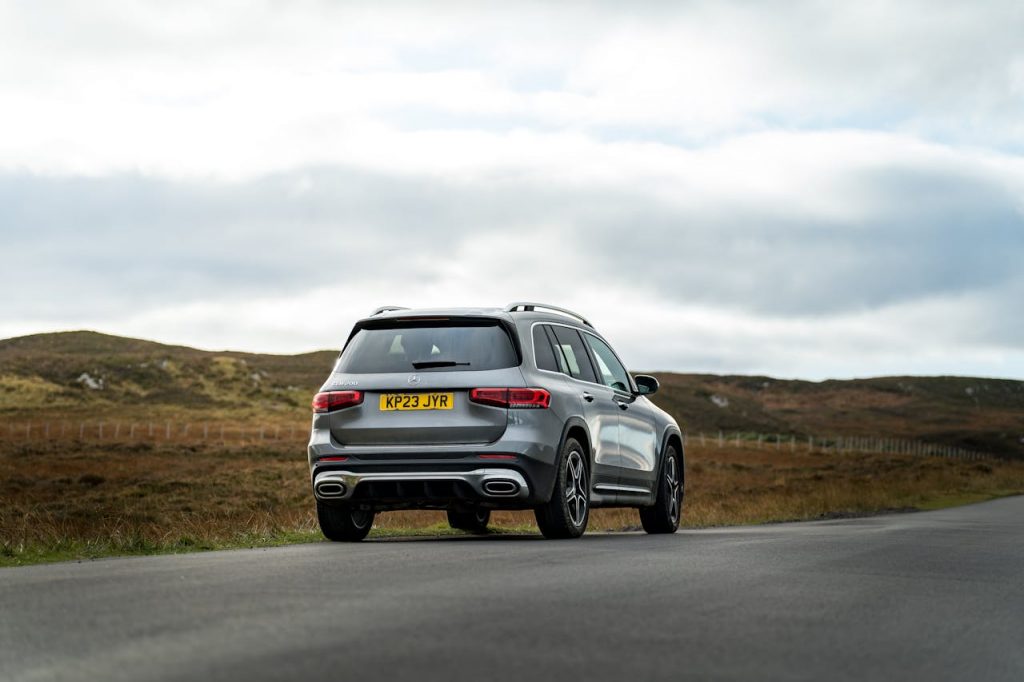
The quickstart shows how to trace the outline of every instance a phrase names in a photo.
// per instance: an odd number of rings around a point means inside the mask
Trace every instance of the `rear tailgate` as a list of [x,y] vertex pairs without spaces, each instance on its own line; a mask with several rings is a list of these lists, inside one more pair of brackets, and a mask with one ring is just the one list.
[[469,402],[469,391],[474,388],[499,387],[523,387],[524,381],[519,366],[521,357],[508,327],[497,319],[487,317],[441,316],[366,320],[358,323],[324,390],[343,389],[363,391],[362,403],[331,413],[330,426],[333,439],[345,445],[424,445],[489,443],[499,439],[507,428],[508,408]]
[[[333,438],[343,445],[408,445],[481,444],[495,441],[501,437],[507,426],[507,408],[479,404],[469,401],[469,389],[481,387],[524,386],[521,371],[516,367],[496,370],[424,373],[411,373],[407,375],[360,375],[358,381],[364,396],[362,404],[332,413],[330,423]],[[419,402],[430,409],[396,409],[401,406],[409,408]],[[355,380],[338,374],[342,382]],[[417,396],[410,399],[403,396]]]

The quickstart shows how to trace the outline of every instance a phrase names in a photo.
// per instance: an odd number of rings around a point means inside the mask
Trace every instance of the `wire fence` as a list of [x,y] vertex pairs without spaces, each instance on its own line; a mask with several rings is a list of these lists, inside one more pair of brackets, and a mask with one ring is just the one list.
[[238,422],[200,422],[167,420],[141,421],[35,421],[7,422],[0,425],[0,441],[16,442],[44,441],[48,440],[111,443],[248,443],[264,441],[298,443],[305,442],[309,436],[309,424],[279,423],[246,425]]
[[[0,441],[9,442],[55,441],[60,442],[74,441],[90,443],[170,443],[193,444],[200,443],[245,444],[265,442],[298,445],[305,443],[309,436],[309,422],[249,424],[234,422],[203,422],[167,420],[129,421],[96,420],[92,421],[54,420],[0,421]],[[990,458],[991,454],[970,450],[952,445],[918,440],[879,436],[849,436],[843,435],[817,436],[719,431],[715,433],[689,433],[684,435],[684,447],[718,448],[731,447],[797,452],[872,453],[972,459]]]
[[837,453],[868,453],[942,457],[965,459],[981,459],[993,457],[990,453],[979,452],[952,445],[918,440],[879,436],[846,436],[842,435],[822,436],[726,432],[720,431],[714,434],[697,433],[684,435],[684,446],[719,447],[747,447],[759,449],[787,450],[791,452],[804,451],[829,451]]

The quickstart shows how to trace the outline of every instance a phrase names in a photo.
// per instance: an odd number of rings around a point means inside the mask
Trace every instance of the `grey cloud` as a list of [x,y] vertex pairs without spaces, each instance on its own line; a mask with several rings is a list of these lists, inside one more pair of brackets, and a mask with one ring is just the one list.
[[[205,184],[132,176],[93,178],[56,178],[15,175],[0,176],[0,223],[9,252],[19,256],[0,273],[0,282],[8,290],[22,291],[22,296],[5,300],[6,313],[84,316],[133,304],[146,305],[258,293],[281,293],[344,280],[391,265],[395,253],[443,253],[444,245],[459,241],[472,227],[458,201],[436,194],[429,184],[379,177],[342,170],[309,169],[300,173],[277,175],[239,184]],[[405,269],[404,277],[429,277],[429,273]]]
[[956,314],[958,341],[967,345],[977,345],[997,349],[1018,349],[1024,346],[1024,314],[1020,314],[1024,306],[1024,262],[1018,253],[1018,271],[1015,277],[993,288],[980,291],[972,296],[966,296],[961,304],[963,309]]
[[[584,284],[643,286],[667,300],[712,305],[759,315],[824,316],[976,291],[985,300],[997,300],[1016,285],[1024,253],[1024,224],[1015,197],[987,181],[915,168],[883,168],[851,178],[874,207],[862,221],[812,222],[799,213],[768,212],[757,206],[714,205],[683,210],[639,192],[557,188],[526,180],[457,182],[426,178],[391,177],[335,167],[319,167],[233,184],[179,182],[138,176],[62,178],[0,175],[0,224],[8,260],[0,274],[0,286],[19,295],[4,297],[0,312],[9,317],[67,319],[69,324],[126,308],[257,295],[285,295],[318,286],[350,283],[356,292],[362,282],[393,276],[414,285],[436,279],[441,266],[459,257],[460,248],[477,236],[521,234],[545,251],[562,250],[584,267],[576,274]],[[510,264],[502,253],[493,253],[493,262],[466,264],[482,274]],[[1019,332],[1019,325],[993,323],[986,334],[994,339]],[[529,262],[515,266],[530,273]]]
[[662,206],[638,205],[632,212],[603,215],[590,235],[598,239],[597,255],[605,271],[626,270],[675,300],[718,304],[760,313],[798,315],[819,315],[875,308],[935,296],[998,288],[1015,279],[1024,260],[1024,218],[1017,207],[1017,198],[1003,189],[981,181],[917,169],[881,169],[856,179],[867,191],[878,208],[862,221],[808,221],[795,205],[791,216],[749,207],[720,207],[713,213],[688,214]]

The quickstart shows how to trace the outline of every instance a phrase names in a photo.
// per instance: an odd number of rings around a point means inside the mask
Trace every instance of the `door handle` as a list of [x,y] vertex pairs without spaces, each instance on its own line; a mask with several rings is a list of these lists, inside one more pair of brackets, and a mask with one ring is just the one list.
[[593,402],[594,400],[594,396],[588,392],[584,392],[582,395],[583,399],[587,402]]
[[622,401],[616,400],[615,399],[616,404],[620,407],[620,409],[624,410],[628,409],[629,405],[628,403]]

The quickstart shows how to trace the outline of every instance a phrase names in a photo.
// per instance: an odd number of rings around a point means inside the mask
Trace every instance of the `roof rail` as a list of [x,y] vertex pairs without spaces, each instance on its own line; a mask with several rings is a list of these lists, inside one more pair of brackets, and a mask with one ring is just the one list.
[[593,325],[584,317],[580,314],[564,308],[548,304],[533,302],[514,302],[509,304],[504,308],[505,312],[514,312],[518,309],[525,311],[532,311],[538,308],[555,311],[580,320],[586,325],[593,328]]
[[391,306],[381,306],[375,310],[371,313],[370,317],[375,316],[384,312],[396,311],[403,310],[409,310],[409,307]]

